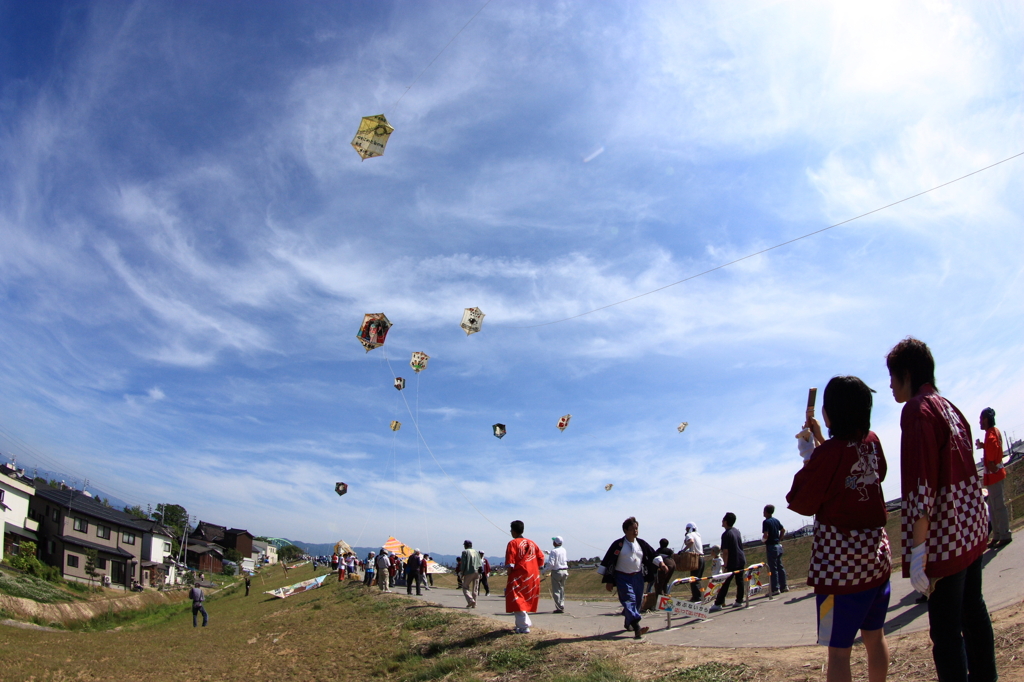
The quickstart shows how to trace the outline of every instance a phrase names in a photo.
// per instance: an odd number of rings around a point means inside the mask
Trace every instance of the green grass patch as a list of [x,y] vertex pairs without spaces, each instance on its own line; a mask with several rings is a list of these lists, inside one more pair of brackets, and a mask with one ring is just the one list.
[[75,621],[67,624],[66,628],[73,631],[88,632],[103,631],[125,626],[142,627],[155,625],[167,622],[174,617],[191,609],[191,602],[167,604],[146,607],[141,609],[114,611],[98,615],[91,619],[80,621]]
[[16,597],[29,599],[44,604],[70,602],[84,599],[53,583],[30,575],[6,571],[0,575],[0,592]]
[[633,678],[625,673],[615,665],[604,661],[595,661],[587,666],[583,672],[578,673],[553,675],[549,682],[635,682]]
[[752,672],[748,666],[741,664],[732,665],[715,662],[710,662],[673,672],[667,679],[677,682],[742,682],[751,678]]
[[[444,658],[434,661],[431,665],[414,672],[403,679],[409,682],[424,682],[443,678],[453,673],[462,671],[473,666],[473,662],[468,658],[452,656]],[[459,679],[466,679],[464,676]]]
[[535,654],[528,650],[523,648],[510,648],[496,651],[491,653],[488,657],[488,667],[499,672],[504,672],[523,669],[528,667],[536,662],[537,658]]
[[449,624],[454,620],[454,614],[444,612],[437,610],[419,614],[409,619],[403,624],[406,629],[415,630],[429,630]]

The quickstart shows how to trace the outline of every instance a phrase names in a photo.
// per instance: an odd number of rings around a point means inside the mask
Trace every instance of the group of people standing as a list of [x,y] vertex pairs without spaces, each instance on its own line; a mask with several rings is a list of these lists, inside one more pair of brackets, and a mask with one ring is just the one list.
[[[986,438],[975,445],[984,451],[984,477],[979,476],[973,457],[970,425],[958,408],[937,391],[934,359],[926,343],[909,337],[895,345],[886,357],[893,399],[904,406],[901,415],[901,530],[902,574],[927,600],[933,658],[939,681],[994,682],[997,678],[993,629],[982,592],[983,553],[1012,541],[1000,485],[1004,477],[1001,436],[995,426],[995,411],[986,407],[979,419]],[[828,647],[828,681],[850,680],[850,655],[858,631],[866,648],[870,682],[882,682],[888,673],[889,653],[883,630],[890,597],[891,551],[885,528],[887,515],[881,487],[888,469],[879,438],[869,429],[873,391],[856,376],[836,376],[826,386],[821,414],[830,438],[826,439],[810,411],[798,441],[804,462],[787,497],[790,509],[802,515],[815,515],[814,538],[808,581],[817,596],[818,643]],[[988,486],[988,510],[982,487]],[[990,508],[993,538],[989,541]]]
[[420,549],[415,549],[413,554],[405,560],[393,552],[382,547],[379,552],[369,552],[364,563],[364,573],[363,584],[369,588],[376,584],[382,592],[392,592],[400,577],[403,578],[408,594],[412,594],[412,589],[415,585],[417,595],[422,595],[422,589],[431,590],[432,578],[428,570],[430,557],[421,553]]

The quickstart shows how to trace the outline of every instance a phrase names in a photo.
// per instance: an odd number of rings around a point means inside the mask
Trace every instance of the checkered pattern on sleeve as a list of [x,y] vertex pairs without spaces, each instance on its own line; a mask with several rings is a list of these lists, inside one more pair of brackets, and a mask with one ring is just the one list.
[[888,579],[891,572],[891,558],[889,541],[884,528],[850,530],[816,522],[808,581],[818,592],[839,594],[855,592],[881,584]]
[[[929,576],[940,577],[954,573],[966,566],[959,559],[969,556],[988,541],[988,511],[983,498],[980,477],[974,476],[959,482],[940,488],[930,509],[930,520],[927,545],[927,572]],[[902,506],[901,527],[904,565],[909,567],[913,533],[913,521],[920,517],[928,508],[920,503],[920,494],[913,499],[904,501]],[[925,491],[928,487],[924,480],[919,480],[918,491]]]

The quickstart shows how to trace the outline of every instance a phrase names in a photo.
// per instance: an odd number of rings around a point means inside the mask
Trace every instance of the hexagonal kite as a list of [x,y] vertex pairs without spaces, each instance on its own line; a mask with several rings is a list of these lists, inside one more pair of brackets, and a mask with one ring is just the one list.
[[558,422],[558,429],[563,432],[568,425],[572,415],[568,414],[561,417]]
[[392,325],[384,313],[368,314],[363,315],[365,316],[357,334],[357,338],[363,346],[367,352],[383,345],[387,334]]
[[388,139],[394,128],[388,124],[385,115],[380,115],[363,117],[358,130],[351,144],[363,160],[383,155]]
[[406,380],[401,377],[396,377],[394,381],[394,387],[400,391],[404,389],[406,385]]
[[683,422],[677,427],[677,431],[680,433],[684,432],[687,426],[688,426],[688,422]]
[[462,321],[460,327],[466,332],[467,336],[480,331],[482,326],[482,322],[485,315],[478,307],[465,308]]
[[497,423],[497,424],[492,425],[493,435],[501,440],[507,432],[504,424]]
[[430,358],[425,352],[413,352],[411,356],[410,365],[417,374],[426,368]]
[[392,421],[390,425],[391,430],[397,432],[401,427],[401,422],[397,421]]

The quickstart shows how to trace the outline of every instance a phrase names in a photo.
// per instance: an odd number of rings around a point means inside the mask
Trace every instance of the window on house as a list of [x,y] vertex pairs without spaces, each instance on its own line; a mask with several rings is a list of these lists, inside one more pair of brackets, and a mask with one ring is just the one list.
[[55,542],[51,540],[52,541],[48,541],[47,546],[47,554],[50,555],[54,554],[56,550]]
[[2,503],[4,499],[5,491],[6,490],[0,489],[0,503]]
[[78,518],[74,518],[73,523],[74,530],[79,532],[86,533],[88,530],[88,523],[86,520]]
[[69,553],[67,556],[67,563],[68,567],[77,568],[79,565],[79,557],[75,555]]
[[100,570],[105,570],[107,567],[107,559],[103,558],[97,558],[96,563],[96,568]]
[[96,529],[96,533],[97,537],[104,539],[110,539],[110,528],[102,525],[97,525]]
[[52,521],[57,522],[59,522],[60,514],[59,510],[58,508],[54,508],[51,512],[51,517]]
[[122,543],[129,545],[134,545],[136,541],[136,534],[128,532],[122,532]]
[[172,544],[169,542],[165,542],[164,545],[164,551],[167,552],[171,552],[172,550]]
[[126,575],[125,564],[121,562],[111,562],[111,579],[114,584],[124,584]]

